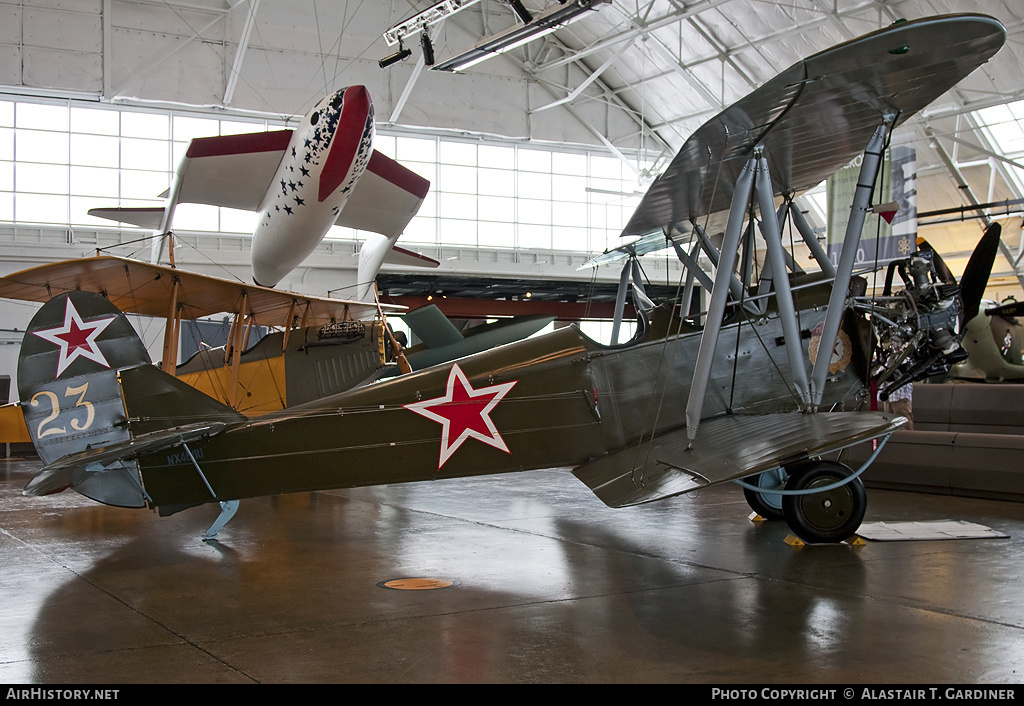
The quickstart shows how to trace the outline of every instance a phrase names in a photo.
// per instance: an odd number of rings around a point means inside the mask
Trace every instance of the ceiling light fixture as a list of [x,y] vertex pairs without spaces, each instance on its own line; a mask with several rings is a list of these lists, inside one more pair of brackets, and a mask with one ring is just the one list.
[[428,33],[424,30],[421,35],[421,39],[420,41],[425,65],[429,66],[433,66],[435,62],[435,58],[433,46],[429,37]]
[[531,22],[533,18],[527,9],[520,0],[507,0],[508,3],[513,11],[522,23],[527,23]]
[[423,30],[427,26],[437,23],[446,17],[479,2],[479,0],[442,0],[423,11],[393,26],[386,31],[383,36],[389,47],[398,44],[405,38]]
[[[433,66],[433,70],[453,72],[466,69],[495,55],[511,50],[552,32],[578,19],[588,12],[596,9],[597,5],[610,2],[612,0],[574,0],[561,2],[527,21],[494,35],[482,39],[470,49]],[[514,0],[510,4],[518,16],[523,17],[516,9],[516,4],[523,6]]]
[[412,50],[404,48],[401,42],[399,42],[399,50],[390,55],[379,60],[378,63],[381,69],[386,68],[407,58],[412,54]]

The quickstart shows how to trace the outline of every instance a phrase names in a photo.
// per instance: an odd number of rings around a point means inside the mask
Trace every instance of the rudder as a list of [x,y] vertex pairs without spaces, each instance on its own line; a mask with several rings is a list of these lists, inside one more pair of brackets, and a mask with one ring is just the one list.
[[[131,439],[118,380],[118,370],[151,363],[148,352],[126,317],[104,297],[89,292],[73,291],[53,298],[41,307],[32,319],[22,343],[18,367],[18,390],[28,432],[40,458],[47,465],[67,456],[91,449],[126,442]],[[121,461],[114,461],[73,477],[32,479],[45,492],[56,492],[70,486],[80,493],[98,501],[119,506],[140,507],[145,505],[144,495],[131,468]]]

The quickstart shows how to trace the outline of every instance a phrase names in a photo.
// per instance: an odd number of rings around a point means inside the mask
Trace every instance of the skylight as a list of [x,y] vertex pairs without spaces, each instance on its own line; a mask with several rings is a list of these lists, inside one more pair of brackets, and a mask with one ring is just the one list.
[[1024,124],[1020,121],[1024,120],[1024,100],[1012,103],[995,106],[974,112],[974,116],[979,125],[991,141],[996,150],[1007,157],[1013,158],[1024,154]]
[[[989,141],[994,150],[1010,160],[1019,161],[1024,157],[1024,100],[975,111],[972,115],[981,131]],[[1007,162],[1005,168],[1007,176],[1018,194],[1024,194],[1024,171]]]

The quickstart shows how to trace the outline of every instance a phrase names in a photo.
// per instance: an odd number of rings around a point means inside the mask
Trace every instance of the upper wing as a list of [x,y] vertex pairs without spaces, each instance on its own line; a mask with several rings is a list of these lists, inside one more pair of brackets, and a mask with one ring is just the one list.
[[[193,139],[177,173],[177,202],[203,204],[253,211],[259,209],[292,136],[292,130]],[[417,212],[430,187],[429,181],[374,149],[366,170],[357,182],[336,221],[337,225],[379,233],[389,237],[401,234]],[[163,207],[149,208],[96,208],[89,211],[90,215],[153,229],[159,228],[164,211]]]
[[621,234],[640,235],[728,210],[737,178],[757,145],[764,148],[776,193],[800,193],[813,187],[861,153],[885,113],[897,115],[897,125],[936,99],[992,56],[1003,44],[1005,32],[998,20],[982,15],[952,15],[897,24],[822,52],[798,62],[703,125],[687,141],[664,173],[654,183]]

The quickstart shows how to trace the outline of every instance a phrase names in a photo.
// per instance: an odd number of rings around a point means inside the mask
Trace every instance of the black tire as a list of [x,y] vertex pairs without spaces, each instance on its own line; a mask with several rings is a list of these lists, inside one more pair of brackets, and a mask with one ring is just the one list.
[[[857,478],[837,488],[820,493],[782,496],[782,506],[785,519],[793,533],[806,543],[835,543],[843,541],[854,534],[863,520],[866,510],[866,495],[862,481]],[[852,475],[852,470],[843,464],[830,461],[819,461],[792,469],[786,490],[804,490],[831,485]]]
[[[782,495],[759,492],[744,487],[744,496],[751,509],[766,520],[776,521],[785,519],[782,507]],[[760,487],[781,489],[786,486],[787,474],[785,470],[775,470],[764,472],[756,476],[752,476],[744,479],[748,484]]]

